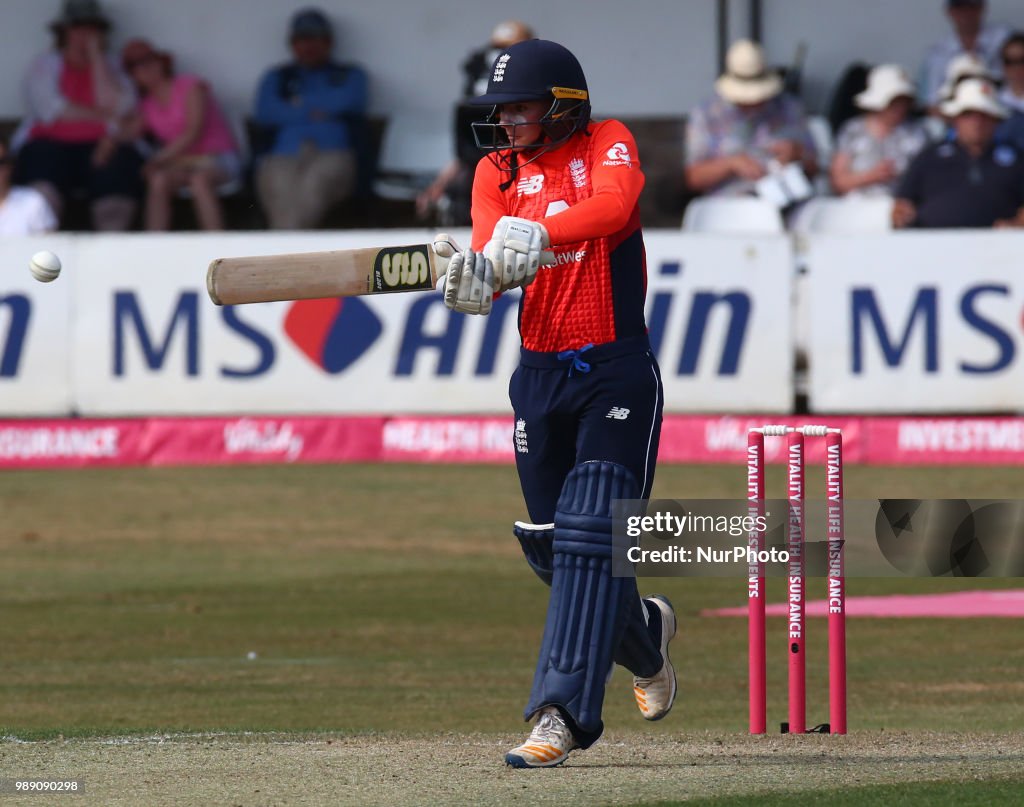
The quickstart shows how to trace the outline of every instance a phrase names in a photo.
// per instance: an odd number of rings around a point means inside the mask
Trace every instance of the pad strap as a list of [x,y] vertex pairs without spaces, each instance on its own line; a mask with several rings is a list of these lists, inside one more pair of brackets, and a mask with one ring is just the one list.
[[554,524],[537,525],[518,521],[514,523],[513,532],[519,541],[527,561],[530,566],[540,579],[548,586],[552,585],[553,569],[553,548]]

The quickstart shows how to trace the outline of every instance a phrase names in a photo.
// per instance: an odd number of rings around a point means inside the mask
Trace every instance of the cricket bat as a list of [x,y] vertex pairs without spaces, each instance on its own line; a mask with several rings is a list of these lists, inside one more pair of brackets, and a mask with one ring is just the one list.
[[436,287],[438,270],[437,259],[431,244],[412,245],[245,257],[219,258],[212,261],[207,271],[207,290],[212,301],[218,305],[227,305],[430,290]]

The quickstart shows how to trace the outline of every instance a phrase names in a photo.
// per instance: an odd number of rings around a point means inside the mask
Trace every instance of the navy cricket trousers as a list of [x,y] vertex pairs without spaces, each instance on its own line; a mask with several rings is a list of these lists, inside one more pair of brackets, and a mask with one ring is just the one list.
[[648,498],[653,482],[662,419],[663,393],[659,369],[645,335],[578,351],[571,355],[521,350],[521,362],[511,379],[509,392],[516,420],[515,440],[517,469],[530,518],[534,524],[551,524],[565,478],[574,465],[591,460],[610,461],[626,467],[635,476],[643,498]]
[[[634,474],[643,499],[648,497],[652,487],[662,421],[663,389],[658,366],[645,336],[602,345],[568,354],[540,353],[522,349],[521,362],[510,381],[510,397],[516,418],[515,443],[517,469],[531,521],[537,525],[554,523],[557,503],[566,478],[574,466],[592,460],[617,463]],[[637,675],[652,676],[662,665],[659,644],[650,633],[638,593],[614,660]]]

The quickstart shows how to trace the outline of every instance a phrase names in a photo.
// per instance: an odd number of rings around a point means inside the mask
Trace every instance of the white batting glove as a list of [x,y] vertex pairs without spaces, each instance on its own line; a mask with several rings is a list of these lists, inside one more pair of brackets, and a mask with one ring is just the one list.
[[443,292],[446,286],[447,275],[452,257],[457,253],[462,252],[461,248],[448,233],[438,233],[431,244],[436,257],[436,290]]
[[451,309],[462,313],[485,315],[491,312],[494,291],[493,264],[483,254],[467,250],[460,250],[455,241],[445,234],[438,234],[433,243],[433,249],[438,258],[438,289],[443,291],[445,305]]
[[491,239],[484,248],[484,254],[493,262],[496,285],[495,291],[527,286],[532,283],[540,266],[554,263],[554,254],[544,249],[551,244],[547,231],[540,223],[517,217],[504,216],[497,222]]

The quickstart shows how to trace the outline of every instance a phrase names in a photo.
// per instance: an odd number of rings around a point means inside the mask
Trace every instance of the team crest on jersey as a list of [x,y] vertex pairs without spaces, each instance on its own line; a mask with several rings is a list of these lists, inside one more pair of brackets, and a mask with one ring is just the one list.
[[603,161],[605,166],[624,165],[631,165],[631,157],[627,145],[621,142],[617,142],[606,152],[607,160]]
[[579,188],[585,187],[587,183],[587,177],[586,166],[584,162],[581,158],[574,158],[569,162],[568,166],[570,174],[574,187]]
[[521,178],[517,184],[517,191],[518,195],[532,195],[538,193],[542,190],[544,179],[544,174],[537,174]]
[[510,56],[507,52],[496,60],[492,77],[492,82],[502,82],[504,77],[505,70],[510,57]]

